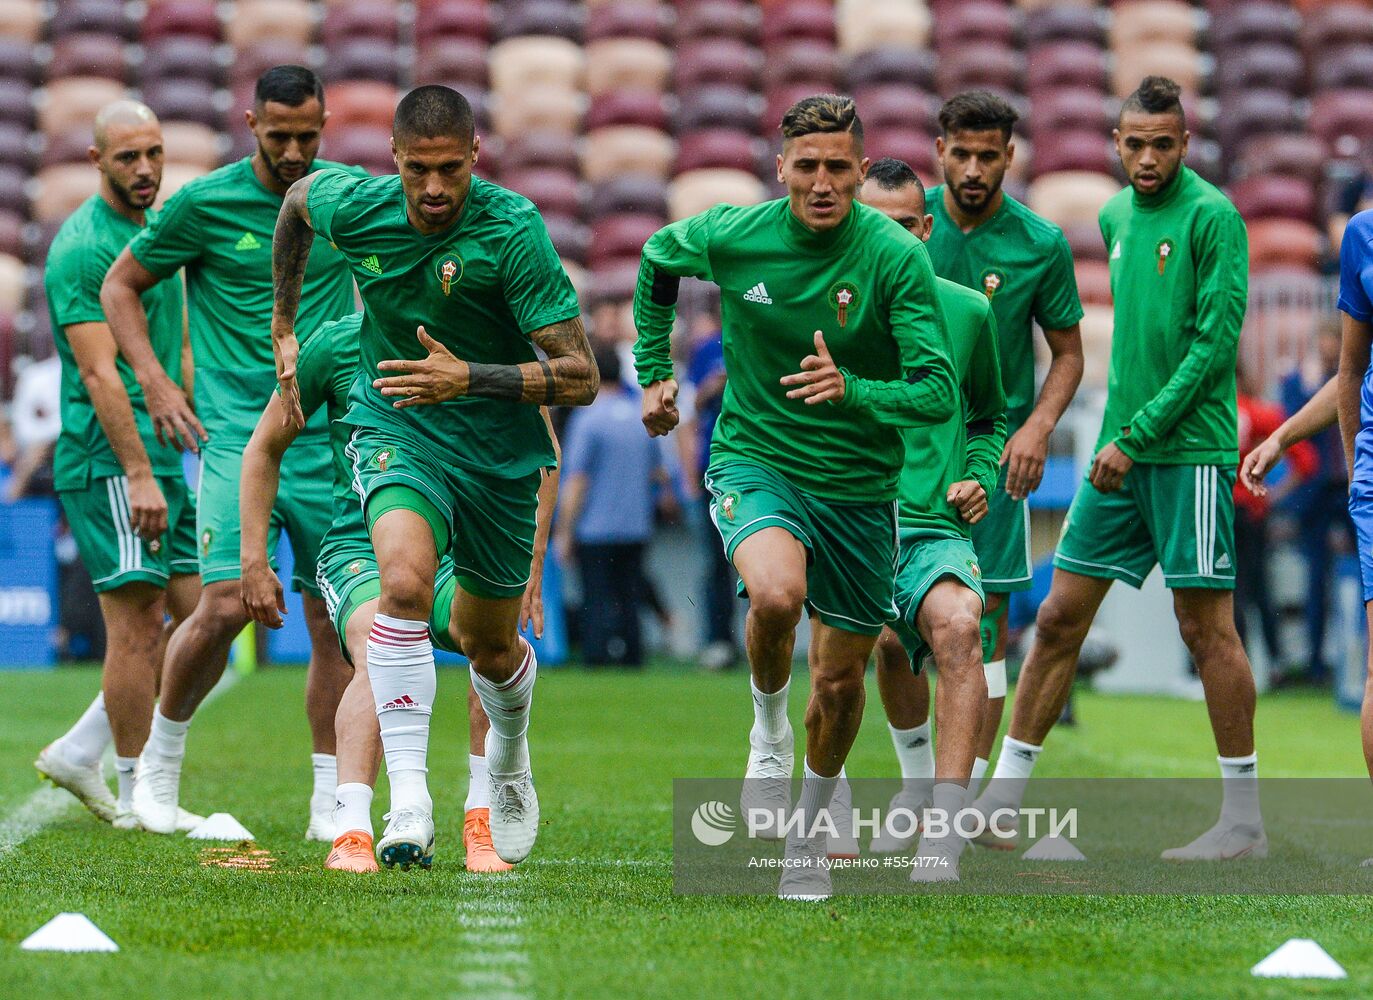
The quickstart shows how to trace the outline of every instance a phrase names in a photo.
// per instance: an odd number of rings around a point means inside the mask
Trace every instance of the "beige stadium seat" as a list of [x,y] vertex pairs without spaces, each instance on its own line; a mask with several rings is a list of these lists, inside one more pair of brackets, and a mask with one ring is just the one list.
[[743,205],[755,204],[766,199],[767,193],[765,186],[756,176],[739,170],[723,169],[699,169],[678,175],[669,186],[668,200],[671,219],[674,221],[700,213],[718,204]]
[[311,5],[305,0],[239,0],[232,7],[232,13],[225,27],[225,38],[237,49],[245,48],[255,43],[269,40],[308,44],[314,35],[315,17]]
[[641,173],[665,179],[669,176],[676,153],[676,143],[663,132],[643,126],[610,126],[595,130],[585,137],[582,153],[582,171],[584,179],[594,184],[611,179],[621,174]]
[[198,165],[177,163],[169,163],[164,166],[162,182],[155,207],[159,208],[177,191],[191,180],[208,172],[208,170]]
[[36,176],[36,188],[32,203],[32,216],[38,222],[62,221],[87,198],[98,191],[100,173],[89,163],[70,164],[61,164],[45,168]]
[[1080,324],[1084,354],[1084,375],[1081,385],[1082,389],[1106,390],[1108,384],[1113,324],[1113,309],[1110,305],[1092,304],[1083,304],[1084,314]]
[[1060,171],[1045,174],[1037,178],[1029,185],[1027,201],[1031,209],[1064,228],[1077,224],[1096,224],[1101,206],[1120,190],[1120,185],[1112,178],[1099,173],[1084,171]]
[[38,116],[40,129],[47,134],[85,129],[88,135],[98,110],[110,102],[126,96],[126,88],[120,83],[107,79],[92,77],[70,77],[50,82],[45,89],[39,105]]
[[206,171],[216,168],[222,162],[218,134],[207,126],[196,122],[162,121],[165,159],[167,163],[198,167]]
[[22,310],[26,292],[25,267],[22,261],[10,254],[0,254],[0,314],[14,315]]
[[1193,6],[1180,0],[1131,0],[1114,6],[1110,34],[1111,48],[1118,53],[1143,44],[1170,42],[1193,45],[1197,31],[1197,15]]
[[564,38],[549,36],[525,36],[508,39],[491,47],[488,56],[491,91],[501,95],[534,87],[555,87],[572,91],[580,90],[586,60],[582,47]]
[[1164,75],[1176,81],[1184,92],[1197,93],[1202,87],[1204,57],[1188,43],[1172,42],[1158,42],[1114,52],[1113,91],[1116,97],[1125,98],[1134,91],[1146,75]]
[[630,90],[660,92],[666,91],[673,62],[672,53],[664,46],[651,40],[636,38],[608,38],[591,42],[585,47],[586,61],[585,88],[593,97],[614,90]]
[[579,92],[556,86],[541,86],[492,95],[490,113],[495,132],[503,137],[511,138],[536,130],[560,131],[570,135],[577,133],[586,100]]
[[850,55],[881,47],[908,47],[923,48],[929,43],[931,16],[925,5],[917,0],[844,0],[837,12],[838,49],[843,55]]
[[1099,6],[1097,0],[1015,0],[1015,6],[1022,10],[1029,12],[1039,11],[1052,7],[1086,7],[1095,8]]
[[0,36],[30,42],[38,42],[41,38],[45,17],[42,4],[37,0],[0,0]]

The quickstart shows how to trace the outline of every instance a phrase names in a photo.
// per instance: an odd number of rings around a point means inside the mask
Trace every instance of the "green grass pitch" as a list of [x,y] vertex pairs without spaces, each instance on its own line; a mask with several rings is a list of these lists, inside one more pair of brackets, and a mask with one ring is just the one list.
[[[231,811],[276,859],[270,872],[203,867],[201,842],[112,831],[75,805],[0,857],[0,997],[410,997],[947,996],[974,997],[1365,997],[1373,995],[1373,899],[1349,896],[939,897],[928,895],[835,898],[823,905],[783,904],[772,898],[678,897],[671,892],[670,798],[672,777],[735,776],[743,765],[750,706],[743,675],[710,676],[662,668],[640,675],[547,670],[540,679],[531,738],[544,821],[534,855],[509,876],[473,876],[462,870],[460,832],[466,780],[465,677],[458,671],[443,672],[429,767],[440,835],[434,870],[351,878],[322,871],[323,846],[302,841],[310,777],[300,669],[274,669],[246,678],[207,707],[192,729],[182,794],[189,809]],[[1202,704],[1086,695],[1079,698],[1080,728],[1055,732],[1039,772],[1045,775],[1213,776],[1214,754]],[[94,669],[0,674],[0,845],[6,844],[37,787],[31,759],[78,715],[99,683]],[[1282,695],[1259,702],[1259,743],[1264,777],[1362,775],[1356,720],[1316,695]],[[1344,982],[1255,980],[1248,968],[1292,936],[1316,938],[1350,973]],[[83,911],[121,945],[119,954],[33,954],[17,948],[24,936],[61,911]],[[850,761],[852,773],[890,775],[896,768],[873,689],[866,723]],[[799,719],[805,683],[793,685],[793,719]]]

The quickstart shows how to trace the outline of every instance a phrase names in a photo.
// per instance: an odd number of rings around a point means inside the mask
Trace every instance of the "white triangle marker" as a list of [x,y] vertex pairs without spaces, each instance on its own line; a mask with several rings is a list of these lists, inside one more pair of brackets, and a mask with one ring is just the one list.
[[1303,978],[1342,979],[1347,978],[1347,972],[1321,946],[1311,939],[1290,939],[1251,969],[1252,976],[1268,978]]
[[229,813],[218,812],[211,815],[186,835],[188,839],[232,841],[254,840],[253,835]]
[[119,952],[117,944],[92,923],[85,915],[78,913],[61,913],[23,940],[21,948],[28,951],[93,952]]
[[1043,837],[1021,856],[1025,860],[1050,861],[1086,861],[1085,855],[1068,839],[1056,835]]

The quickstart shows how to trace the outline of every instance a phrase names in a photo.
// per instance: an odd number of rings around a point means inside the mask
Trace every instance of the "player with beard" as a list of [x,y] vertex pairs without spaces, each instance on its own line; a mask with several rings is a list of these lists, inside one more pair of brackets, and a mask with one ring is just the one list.
[[[176,813],[187,729],[197,706],[221,676],[231,644],[248,620],[239,596],[239,482],[241,453],[276,382],[269,330],[272,300],[271,237],[284,194],[293,181],[326,162],[315,160],[326,116],[322,86],[311,70],[279,65],[257,81],[254,106],[244,115],[259,144],[255,154],[191,181],[171,198],[153,225],[138,235],[110,269],[101,294],[111,331],[142,386],[158,439],[202,451],[197,532],[203,590],[195,611],[170,639],[160,700],[143,758],[134,809],[143,827],[170,833]],[[318,548],[331,520],[331,467],[327,430],[322,414],[285,459],[282,491],[273,513],[272,549],[282,529],[289,535],[294,559],[293,587],[302,591],[312,648],[305,698],[312,733],[314,782],[307,839],[331,840],[336,777],[334,715],[351,671],[341,654],[315,580]],[[189,297],[190,335],[195,357],[196,409],[157,364],[140,296],[184,266]],[[301,325],[312,331],[353,311],[353,282],[343,258],[322,240],[306,279]]]
[[[54,453],[55,485],[83,562],[92,577],[107,635],[102,692],[70,731],[43,750],[35,764],[41,775],[76,795],[97,817],[126,829],[134,826],[131,809],[135,764],[148,734],[164,651],[166,614],[175,625],[189,614],[199,594],[195,545],[195,503],[187,487],[178,451],[155,436],[139,385],[118,352],[100,305],[100,287],[106,271],[130,239],[151,222],[163,171],[163,142],[159,121],[145,105],[125,100],[106,105],[96,116],[89,158],[100,174],[100,188],[62,224],[48,254],[44,279],[56,346],[62,364],[61,431]],[[169,383],[189,392],[191,384],[180,281],[168,281],[148,290],[143,299],[155,363]],[[103,773],[102,756],[113,739],[119,795],[112,798]],[[185,828],[200,818],[182,814],[173,824]]]
[[[1115,318],[1106,409],[1094,459],[1069,511],[1057,552],[1051,590],[1038,611],[1036,636],[1019,678],[1010,729],[988,788],[976,803],[985,812],[1018,807],[1033,767],[1070,691],[1082,642],[1114,579],[1140,588],[1155,565],[1161,565],[1183,639],[1199,670],[1219,757],[1224,793],[1219,822],[1186,846],[1163,851],[1164,860],[1216,860],[1266,856],[1267,842],[1260,813],[1253,725],[1255,694],[1252,672],[1234,623],[1234,484],[1238,453],[1235,359],[1247,301],[1247,236],[1242,217],[1225,195],[1183,164],[1189,139],[1177,84],[1163,77],[1147,77],[1123,105],[1113,137],[1130,187],[1103,205],[1099,221],[1108,252]],[[1014,847],[1014,836],[1001,841],[990,832],[978,840],[1002,847]]]
[[[984,293],[990,302],[998,331],[1002,376],[1007,398],[1007,438],[1001,458],[1002,473],[985,518],[973,527],[973,541],[983,573],[987,602],[983,620],[984,661],[989,693],[972,779],[974,789],[983,778],[1002,717],[1007,684],[1005,658],[1008,594],[1031,586],[1028,496],[1042,480],[1050,435],[1078,388],[1084,365],[1079,323],[1083,313],[1076,286],[1071,251],[1060,228],[1007,194],[1001,186],[1016,152],[1011,136],[1018,114],[1005,100],[983,90],[953,96],[940,110],[936,148],[945,183],[929,191],[929,210],[935,219],[927,247],[937,275]],[[923,778],[933,764],[926,729],[891,732],[902,766]],[[1041,327],[1052,358],[1036,402],[1035,393],[1034,325]]]

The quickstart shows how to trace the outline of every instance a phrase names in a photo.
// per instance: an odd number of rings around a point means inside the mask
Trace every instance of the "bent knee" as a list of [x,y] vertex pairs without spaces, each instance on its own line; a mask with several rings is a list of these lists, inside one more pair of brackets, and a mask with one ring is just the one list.
[[1041,605],[1036,616],[1036,630],[1038,642],[1055,645],[1079,642],[1084,638],[1090,626],[1090,619],[1079,610],[1068,606],[1051,598]]
[[762,627],[780,629],[793,628],[799,623],[803,610],[805,598],[804,584],[797,586],[782,582],[767,582],[761,586],[749,589],[750,613]]
[[903,643],[894,631],[889,628],[885,628],[879,637],[875,647],[876,655],[876,666],[879,671],[910,671],[910,662]]

